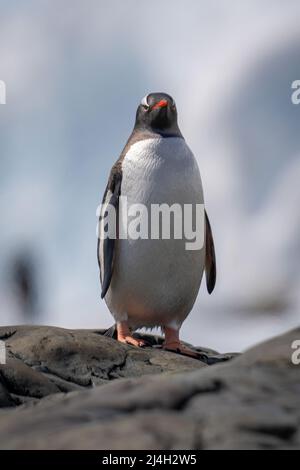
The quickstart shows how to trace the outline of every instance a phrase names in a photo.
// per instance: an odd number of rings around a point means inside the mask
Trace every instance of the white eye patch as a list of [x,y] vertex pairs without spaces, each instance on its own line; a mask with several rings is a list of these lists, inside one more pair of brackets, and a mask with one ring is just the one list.
[[145,95],[141,101],[141,105],[147,107],[149,107],[147,100],[148,96],[149,95]]

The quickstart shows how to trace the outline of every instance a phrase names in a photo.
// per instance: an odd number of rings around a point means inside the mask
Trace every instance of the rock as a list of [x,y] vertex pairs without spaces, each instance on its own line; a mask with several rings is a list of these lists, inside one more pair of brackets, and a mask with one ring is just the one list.
[[[300,338],[300,328],[261,344],[226,362],[208,366],[200,361],[155,349],[140,350],[121,344],[96,332],[66,330],[47,327],[15,327],[15,333],[6,339],[10,358],[20,361],[29,369],[38,373],[41,381],[34,375],[25,381],[23,368],[19,373],[22,378],[20,386],[15,382],[17,374],[1,372],[1,378],[7,403],[25,393],[30,400],[17,408],[2,408],[0,423],[0,449],[230,449],[297,449],[300,445],[300,366],[293,365],[291,359],[293,341]],[[67,382],[77,387],[74,391],[63,390]],[[57,393],[48,383],[61,390]],[[31,379],[33,394],[28,388]],[[8,332],[2,327],[0,335]],[[217,357],[217,352],[210,353]]]
[[0,384],[0,407],[7,407],[14,406],[15,404],[15,403],[10,395],[7,390],[5,386],[1,383]]
[[[104,335],[104,331],[74,330],[43,326],[0,327],[0,339],[5,341],[7,353],[7,364],[0,366],[0,381],[3,387],[3,391],[0,395],[0,406],[7,406],[7,400],[16,405],[26,402],[31,399],[38,399],[54,393],[67,392],[81,390],[106,383],[111,380],[129,377],[138,377],[151,374],[171,373],[198,369],[207,366],[203,362],[154,348],[138,349],[128,345],[122,344]],[[208,357],[217,359],[218,354],[213,351],[206,350],[202,352]],[[152,342],[159,346],[159,338],[152,337]],[[224,360],[221,354],[219,360]]]

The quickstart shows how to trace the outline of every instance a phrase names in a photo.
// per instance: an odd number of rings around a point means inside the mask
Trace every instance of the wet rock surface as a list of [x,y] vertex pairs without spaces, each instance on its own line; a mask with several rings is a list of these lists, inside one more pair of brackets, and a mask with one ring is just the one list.
[[300,328],[261,344],[236,357],[232,354],[224,355],[205,348],[194,348],[203,353],[203,362],[159,349],[160,338],[144,335],[154,346],[144,349],[138,349],[118,343],[113,339],[103,335],[104,331],[72,330],[51,327],[21,326],[0,328],[0,339],[5,340],[7,353],[7,364],[0,367],[0,449],[256,449],[281,448],[292,449],[300,447],[300,367],[291,362],[292,342],[300,338]]

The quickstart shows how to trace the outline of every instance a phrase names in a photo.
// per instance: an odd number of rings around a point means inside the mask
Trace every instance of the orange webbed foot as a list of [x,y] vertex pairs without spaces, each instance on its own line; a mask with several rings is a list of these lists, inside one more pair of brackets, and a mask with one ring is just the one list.
[[200,354],[185,345],[179,341],[177,342],[172,342],[168,343],[164,342],[163,347],[164,350],[168,351],[173,352],[187,356],[198,359],[200,359]]
[[129,336],[128,335],[124,337],[118,337],[117,340],[123,343],[132,345],[138,347],[146,347],[147,345],[147,344],[144,340],[138,339],[133,338],[135,337]]
[[138,339],[133,337],[128,326],[127,322],[121,322],[117,324],[117,340],[123,343],[135,346],[136,347],[140,347],[142,348],[147,346],[147,342],[142,339]]
[[179,340],[179,331],[169,327],[164,327],[165,336],[165,340],[163,344],[163,349],[197,359],[201,359],[201,354],[185,345]]

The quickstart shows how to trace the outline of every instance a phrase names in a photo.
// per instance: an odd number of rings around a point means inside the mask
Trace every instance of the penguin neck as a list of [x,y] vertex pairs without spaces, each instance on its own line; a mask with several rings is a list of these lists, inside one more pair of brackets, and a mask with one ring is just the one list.
[[136,124],[133,130],[133,134],[137,134],[141,133],[149,138],[162,137],[168,138],[172,137],[183,138],[183,137],[177,123],[173,126],[169,128],[163,129],[158,129],[143,125],[144,124]]

